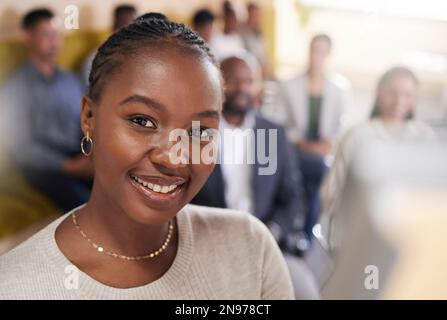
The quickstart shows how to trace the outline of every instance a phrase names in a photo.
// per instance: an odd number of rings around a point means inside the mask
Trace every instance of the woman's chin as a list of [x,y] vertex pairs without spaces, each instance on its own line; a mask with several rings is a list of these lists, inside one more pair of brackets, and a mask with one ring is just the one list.
[[132,203],[129,204],[129,209],[125,210],[129,218],[139,224],[148,226],[152,225],[156,225],[163,224],[173,219],[180,209],[174,208],[167,210],[160,211],[156,209],[150,208],[144,205]]

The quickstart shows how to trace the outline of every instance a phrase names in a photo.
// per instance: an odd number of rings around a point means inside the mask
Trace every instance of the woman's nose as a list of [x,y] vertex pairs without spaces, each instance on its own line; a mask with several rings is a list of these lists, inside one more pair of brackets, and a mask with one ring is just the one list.
[[171,141],[168,136],[166,136],[159,139],[156,144],[152,149],[149,155],[151,162],[169,169],[176,169],[183,168],[187,166],[189,162],[189,146],[188,139],[184,138],[176,141]]

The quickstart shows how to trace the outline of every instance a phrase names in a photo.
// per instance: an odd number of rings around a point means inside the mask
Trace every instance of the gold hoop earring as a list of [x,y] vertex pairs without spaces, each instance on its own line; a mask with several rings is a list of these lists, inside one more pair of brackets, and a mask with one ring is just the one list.
[[[81,150],[84,155],[88,157],[89,156],[91,155],[93,147],[93,140],[89,137],[89,133],[87,132],[86,136],[83,137],[81,141]],[[86,149],[85,144],[86,143],[88,143],[89,146]]]

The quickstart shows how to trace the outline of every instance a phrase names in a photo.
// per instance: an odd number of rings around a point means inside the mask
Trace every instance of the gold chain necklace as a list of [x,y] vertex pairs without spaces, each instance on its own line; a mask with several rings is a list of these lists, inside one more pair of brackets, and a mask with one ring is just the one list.
[[172,221],[169,222],[168,231],[166,238],[162,246],[157,250],[153,252],[144,255],[138,256],[128,256],[122,255],[105,250],[104,247],[101,246],[92,241],[80,227],[77,221],[75,213],[72,213],[72,219],[73,223],[84,239],[86,239],[92,246],[95,249],[100,253],[103,253],[115,258],[132,261],[136,260],[136,261],[153,258],[157,256],[163,252],[168,246],[170,242],[172,235],[174,227]]

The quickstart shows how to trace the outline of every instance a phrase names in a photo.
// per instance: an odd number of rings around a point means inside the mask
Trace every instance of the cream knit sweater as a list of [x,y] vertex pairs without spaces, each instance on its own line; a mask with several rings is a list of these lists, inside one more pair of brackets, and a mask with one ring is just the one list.
[[294,294],[289,274],[281,253],[268,229],[258,220],[249,214],[223,209],[187,205],[177,215],[178,222],[179,246],[174,262],[166,273],[159,279],[149,284],[135,288],[121,289],[110,287],[95,280],[75,267],[61,252],[56,244],[54,236],[56,228],[70,213],[59,218],[44,229],[8,253],[0,257],[0,299],[227,299],[294,299]]

